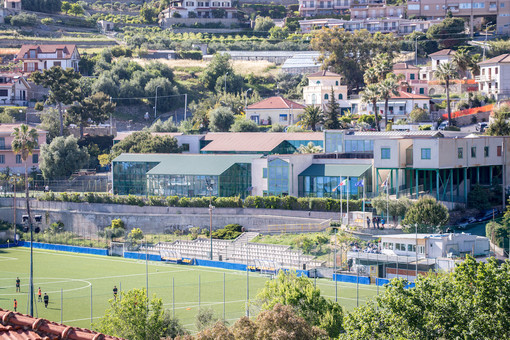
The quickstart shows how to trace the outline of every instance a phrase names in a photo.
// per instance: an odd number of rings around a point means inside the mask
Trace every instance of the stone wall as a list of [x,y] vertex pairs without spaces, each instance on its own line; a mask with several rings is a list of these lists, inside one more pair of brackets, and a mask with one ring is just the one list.
[[[121,218],[126,224],[127,229],[140,228],[147,233],[162,233],[166,231],[183,230],[193,226],[204,228],[209,228],[209,208],[191,208],[146,206],[142,207],[125,205],[38,201],[32,199],[31,208],[33,215],[39,214],[43,217],[42,229],[57,221],[62,221],[67,230],[86,235],[95,235],[100,230],[109,225],[112,219]],[[308,229],[329,227],[328,219],[338,219],[338,213],[324,212],[279,210],[267,209],[221,208],[216,208],[213,212],[213,228],[220,228],[228,224],[237,223],[243,226],[249,231],[270,232],[276,230],[275,226],[288,225],[287,231],[300,231],[302,225]],[[0,219],[13,223],[12,206],[12,198],[0,198]],[[17,221],[21,221],[21,217],[25,212],[25,200],[17,200]]]

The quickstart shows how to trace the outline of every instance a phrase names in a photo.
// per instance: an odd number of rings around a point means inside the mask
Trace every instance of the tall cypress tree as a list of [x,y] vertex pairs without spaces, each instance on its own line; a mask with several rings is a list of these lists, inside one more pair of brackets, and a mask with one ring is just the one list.
[[324,112],[324,129],[340,129],[341,125],[339,120],[340,112],[340,107],[335,98],[335,93],[332,86],[329,102],[326,105]]

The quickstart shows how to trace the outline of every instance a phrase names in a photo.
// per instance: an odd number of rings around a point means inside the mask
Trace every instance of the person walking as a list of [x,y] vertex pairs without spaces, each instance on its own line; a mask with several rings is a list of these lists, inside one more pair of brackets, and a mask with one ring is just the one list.
[[38,302],[42,302],[42,292],[40,286],[38,289]]
[[369,217],[367,216],[366,220],[367,222],[367,228],[370,229],[370,225],[371,221]]
[[17,305],[18,307],[17,301],[18,300],[14,299],[13,306],[15,312],[17,312]]
[[118,290],[116,286],[114,286],[113,291],[114,299],[116,300],[118,292]]
[[45,294],[44,292],[44,300],[45,308],[47,308],[49,303],[49,297],[46,292]]
[[16,282],[16,292],[21,292],[20,287],[20,281],[19,277],[17,277]]
[[384,218],[383,217],[381,221],[382,227],[383,230],[385,226],[385,222],[386,222]]

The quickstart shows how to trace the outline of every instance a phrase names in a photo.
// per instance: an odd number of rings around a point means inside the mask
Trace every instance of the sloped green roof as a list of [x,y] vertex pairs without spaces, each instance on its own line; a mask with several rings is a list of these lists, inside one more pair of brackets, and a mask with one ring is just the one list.
[[298,175],[300,176],[325,177],[356,177],[360,176],[364,173],[371,168],[371,165],[352,165],[330,164],[313,164]]
[[254,159],[262,157],[262,155],[239,155],[191,154],[122,154],[113,160],[113,162],[160,162],[146,174],[153,175],[220,175],[234,164],[239,163],[250,163]]

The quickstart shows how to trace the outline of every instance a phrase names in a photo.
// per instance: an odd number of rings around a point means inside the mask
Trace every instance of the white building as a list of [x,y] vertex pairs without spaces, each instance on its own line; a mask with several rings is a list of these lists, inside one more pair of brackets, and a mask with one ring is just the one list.
[[341,75],[328,71],[323,70],[318,72],[308,75],[309,85],[303,88],[303,97],[306,105],[319,105],[324,109],[326,104],[330,102],[331,91],[333,90],[336,102],[339,104],[342,109],[350,109],[350,104],[348,100],[347,85],[341,85]]
[[[430,100],[431,98],[425,95],[410,93],[402,91],[398,91],[399,95],[394,95],[389,99],[388,106],[388,118],[396,119],[407,118],[411,111],[416,107],[422,108],[428,112],[430,109]],[[352,111],[354,113],[364,113],[374,115],[372,103],[364,103],[359,99],[351,99]],[[385,112],[385,105],[384,101],[377,101],[377,113],[384,116]]]
[[226,26],[238,22],[237,15],[237,9],[233,7],[230,0],[214,1],[181,0],[173,2],[170,7],[161,12],[160,16],[161,20],[160,21],[161,26],[165,28],[171,28],[173,24],[181,24],[190,25],[196,23],[204,24],[213,23],[221,23]]
[[0,105],[14,105],[27,106],[28,102],[31,98],[31,94],[30,91],[31,87],[25,78],[18,74],[10,73],[0,73]]
[[429,55],[429,56],[431,60],[431,69],[432,71],[436,71],[439,65],[442,64],[446,63],[451,62],[455,53],[455,51],[451,49],[444,49],[439,51],[438,51]]
[[479,63],[480,69],[480,75],[474,78],[479,85],[479,88],[482,93],[489,95],[493,95],[498,99],[507,98],[510,94],[510,54],[503,54]]
[[64,69],[71,68],[78,72],[79,70],[79,66],[80,56],[76,45],[68,44],[60,44],[58,45],[24,45],[23,44],[14,61],[21,61],[23,64],[23,72],[33,72],[39,70],[44,70],[49,69],[54,66],[59,66]]
[[291,125],[300,120],[298,118],[304,111],[304,106],[298,103],[291,101],[280,96],[274,96],[248,106],[246,109],[246,119],[250,119],[259,125],[269,125],[278,123],[278,124],[286,126]]

